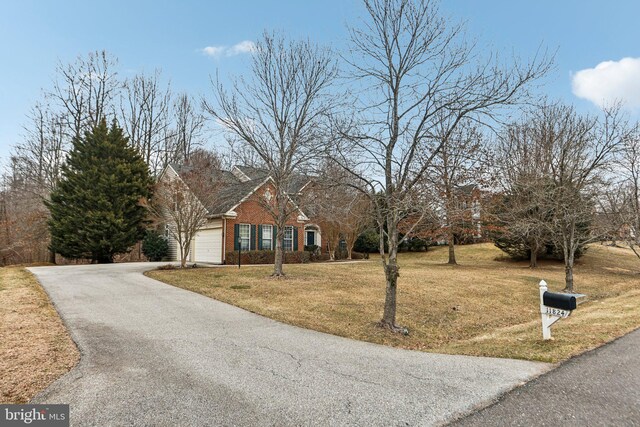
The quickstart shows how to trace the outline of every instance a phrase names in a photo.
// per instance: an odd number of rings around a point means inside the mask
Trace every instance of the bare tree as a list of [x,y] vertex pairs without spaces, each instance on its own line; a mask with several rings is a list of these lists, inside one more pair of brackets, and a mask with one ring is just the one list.
[[577,251],[586,244],[600,238],[594,225],[598,192],[603,180],[603,172],[614,154],[629,135],[629,126],[619,106],[603,110],[602,117],[597,117],[578,114],[573,107],[557,104],[546,104],[533,113],[521,128],[520,150],[511,152],[522,159],[527,151],[535,153],[536,163],[529,163],[532,171],[521,178],[520,182],[527,181],[538,189],[529,191],[528,195],[535,194],[535,201],[545,208],[541,209],[546,217],[540,218],[557,247],[561,248],[565,265],[565,291],[574,292],[573,268]]
[[[428,0],[364,0],[368,18],[362,27],[351,29],[351,55],[348,59],[359,89],[354,111],[340,133],[347,142],[347,150],[341,150],[338,161],[345,163],[345,168],[367,183],[364,193],[372,198],[381,238],[380,253],[386,278],[386,292],[383,316],[380,325],[393,331],[406,331],[396,325],[396,297],[399,271],[397,256],[399,244],[411,234],[412,226],[407,228],[408,233],[400,240],[397,226],[411,213],[417,226],[427,213],[419,188],[442,145],[466,118],[472,118],[477,121],[493,119],[499,108],[520,102],[527,94],[526,87],[548,70],[549,62],[546,58],[536,59],[525,66],[516,61],[509,67],[504,67],[495,59],[479,62],[472,46],[462,39],[462,26],[453,24],[440,16],[436,2]],[[355,169],[347,160],[355,158],[358,164]],[[384,252],[384,238],[388,242],[389,253]],[[432,131],[443,124],[436,137]]]
[[86,57],[78,57],[74,63],[67,64],[59,63],[56,70],[56,76],[52,91],[47,94],[54,104],[59,107],[62,113],[62,117],[66,118],[65,128],[70,131],[70,137],[81,137],[85,131],[98,124],[101,118],[115,116],[115,109],[114,102],[121,87],[116,70],[117,60],[104,50],[89,53]]
[[521,123],[510,123],[498,137],[495,173],[502,193],[493,207],[493,214],[503,229],[501,234],[507,234],[506,239],[500,237],[496,241],[497,246],[511,254],[514,246],[524,248],[529,251],[530,268],[537,268],[538,258],[552,239],[552,231],[549,226],[554,211],[549,196],[551,189],[551,148],[537,139],[530,123],[525,118]]
[[124,130],[130,142],[139,152],[152,171],[161,170],[166,165],[163,161],[163,152],[166,140],[171,136],[167,132],[169,125],[169,115],[171,96],[169,85],[162,87],[160,80],[160,71],[156,70],[152,75],[138,75],[124,82],[124,92],[120,100],[120,115]]
[[345,213],[340,224],[340,233],[346,244],[347,255],[347,259],[351,261],[354,246],[357,239],[363,232],[371,226],[373,219],[371,201],[368,197],[348,187],[344,187],[348,190],[343,199],[345,206]]
[[450,133],[450,124],[446,122],[456,118],[448,116],[435,126],[435,138],[440,141],[440,150],[436,153],[433,163],[433,173],[429,175],[444,200],[443,207],[447,232],[448,248],[448,264],[457,264],[455,254],[455,239],[460,225],[461,219],[467,217],[472,206],[467,206],[467,200],[461,200],[465,195],[460,193],[461,186],[470,185],[480,185],[483,180],[483,168],[487,163],[487,154],[484,148],[484,138],[475,123],[471,119],[462,120],[454,131]]
[[275,251],[274,277],[283,276],[283,241],[285,225],[288,219],[297,212],[297,206],[290,200],[291,193],[294,189],[295,174],[302,171],[322,153],[326,140],[324,133],[326,119],[335,102],[328,92],[336,74],[336,65],[329,50],[321,48],[308,41],[287,41],[282,37],[266,33],[258,43],[252,57],[252,76],[249,80],[239,79],[234,82],[231,92],[227,91],[219,82],[215,85],[216,105],[205,102],[205,108],[226,130],[231,138],[241,141],[258,155],[273,180],[275,194],[271,201],[264,203],[274,220],[277,230]]
[[173,105],[173,112],[175,119],[175,149],[173,157],[176,161],[180,162],[188,160],[193,150],[200,145],[205,123],[205,118],[193,99],[188,95],[183,93],[178,96]]
[[640,134],[637,123],[634,128],[624,140],[618,152],[614,166],[610,168],[611,179],[601,195],[599,201],[600,213],[603,217],[604,226],[614,245],[617,238],[624,240],[628,247],[640,258]]
[[23,140],[15,145],[13,151],[14,167],[20,169],[21,176],[30,184],[29,189],[42,197],[46,197],[55,188],[60,177],[60,171],[66,155],[69,141],[65,139],[64,130],[64,117],[52,111],[50,107],[37,102],[32,108],[28,117],[28,123],[24,127],[25,135]]
[[178,175],[168,173],[171,169],[166,169],[157,182],[150,208],[157,221],[165,224],[168,228],[170,234],[177,244],[180,257],[181,267],[185,267],[190,253],[191,243],[196,233],[209,219],[209,211],[215,204],[219,193],[216,189],[221,180],[220,160],[215,154],[201,150],[193,155],[181,168]]

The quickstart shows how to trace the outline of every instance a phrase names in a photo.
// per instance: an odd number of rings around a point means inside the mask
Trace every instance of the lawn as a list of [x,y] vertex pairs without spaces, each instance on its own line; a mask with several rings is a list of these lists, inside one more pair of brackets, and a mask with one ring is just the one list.
[[32,274],[22,267],[0,267],[0,403],[6,404],[25,403],[63,374],[67,372],[77,363],[79,355],[75,345],[69,336],[56,311],[51,304],[48,297]]
[[447,248],[434,248],[426,253],[404,253],[400,255],[397,322],[410,330],[409,336],[394,334],[375,326],[381,317],[385,290],[382,267],[375,259],[354,263],[328,263],[285,266],[286,280],[269,278],[272,266],[248,266],[239,270],[233,267],[154,271],[146,273],[151,277],[289,324],[350,338],[415,350],[444,353],[502,357],[557,362],[598,346],[640,327],[640,262],[630,250],[593,244],[576,266],[575,281],[577,291],[588,295],[588,299],[568,318],[551,327],[554,339],[546,342],[541,337],[538,282],[544,278],[553,292],[564,288],[564,268],[561,262],[542,261],[538,269],[529,269],[527,263],[509,261],[491,243],[457,247],[458,266],[447,265]]

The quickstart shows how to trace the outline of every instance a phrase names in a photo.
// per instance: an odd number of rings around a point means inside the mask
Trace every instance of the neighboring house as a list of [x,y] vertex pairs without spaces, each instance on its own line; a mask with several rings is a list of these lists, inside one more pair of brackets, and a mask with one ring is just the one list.
[[[208,213],[208,220],[197,232],[192,241],[189,258],[190,262],[225,264],[226,252],[241,250],[275,250],[276,227],[271,215],[264,206],[265,202],[275,195],[273,181],[267,172],[263,170],[244,166],[234,166],[231,171],[225,171],[212,185],[211,191],[217,193],[211,206],[205,206]],[[285,251],[302,251],[306,244],[320,244],[320,228],[310,223],[309,219],[301,209],[295,205],[308,181],[300,177],[294,181],[290,196],[291,202],[296,209],[294,214],[288,219],[282,244]],[[175,178],[180,176],[181,168],[176,165],[169,165],[159,179]],[[176,242],[166,232],[170,245],[170,256],[174,261],[179,259]]]
[[482,208],[482,202],[485,195],[478,185],[474,184],[460,186],[455,189],[455,196],[456,210],[461,213],[459,220],[462,224],[463,229],[476,240],[482,238],[482,220],[481,216]]
[[[488,191],[482,190],[477,184],[470,184],[455,187],[454,194],[453,219],[456,225],[456,233],[455,244],[464,244],[482,241],[485,237],[483,222],[485,214],[483,211],[488,200],[491,195]],[[448,244],[448,238],[446,216],[446,211],[444,207],[445,199],[444,194],[441,194],[441,204],[436,210],[436,215],[441,218],[440,222],[436,224],[430,236],[428,232],[423,234],[431,238],[439,244]]]

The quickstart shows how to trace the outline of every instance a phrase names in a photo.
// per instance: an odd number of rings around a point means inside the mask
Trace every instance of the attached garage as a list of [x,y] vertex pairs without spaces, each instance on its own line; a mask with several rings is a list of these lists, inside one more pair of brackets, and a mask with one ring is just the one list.
[[191,260],[194,262],[222,264],[223,260],[222,255],[223,238],[222,237],[222,227],[220,226],[219,228],[205,229],[198,231],[195,235],[192,249]]

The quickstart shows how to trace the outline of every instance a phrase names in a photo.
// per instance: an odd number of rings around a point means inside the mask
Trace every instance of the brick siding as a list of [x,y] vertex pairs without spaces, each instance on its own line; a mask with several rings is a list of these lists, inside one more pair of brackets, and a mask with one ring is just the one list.
[[[233,210],[238,214],[235,219],[227,218],[224,233],[225,237],[225,252],[234,251],[234,241],[238,237],[234,235],[234,224],[268,225],[275,225],[272,217],[266,209],[260,204],[259,199],[269,186],[271,189],[271,194],[275,193],[271,184],[267,183],[253,194],[250,198],[246,200]],[[296,211],[289,219],[286,224],[298,228],[298,250],[302,251],[304,247],[304,223],[297,221],[298,212]],[[258,248],[258,240],[256,231],[256,238],[255,247]]]

